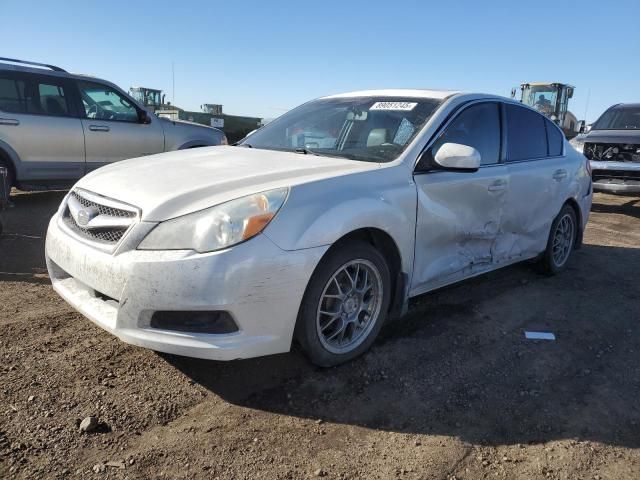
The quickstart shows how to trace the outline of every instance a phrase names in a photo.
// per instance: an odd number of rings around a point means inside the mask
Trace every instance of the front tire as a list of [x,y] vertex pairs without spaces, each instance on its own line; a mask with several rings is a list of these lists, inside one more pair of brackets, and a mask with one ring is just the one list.
[[370,244],[359,241],[346,244],[329,253],[321,262],[312,276],[303,298],[296,325],[295,336],[311,362],[322,367],[331,367],[351,360],[368,350],[378,334],[388,313],[391,296],[391,276],[389,268],[383,255]]
[[551,274],[556,274],[563,270],[566,266],[575,246],[578,230],[578,225],[575,210],[569,205],[565,204],[560,212],[553,222],[551,227],[546,250],[541,261],[541,265],[546,273]]

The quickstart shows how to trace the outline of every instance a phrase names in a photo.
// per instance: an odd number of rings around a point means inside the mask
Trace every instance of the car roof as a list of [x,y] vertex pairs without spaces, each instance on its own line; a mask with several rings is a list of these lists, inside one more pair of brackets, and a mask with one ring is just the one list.
[[32,64],[18,64],[10,63],[0,60],[0,70],[6,70],[52,76],[63,78],[88,79],[94,79],[107,82],[106,81],[90,75],[85,74],[73,73],[52,65],[40,64],[36,63]]
[[321,97],[325,99],[330,98],[365,97],[382,97],[386,96],[393,97],[408,97],[423,98],[444,99],[459,93],[461,91],[453,90],[443,90],[421,89],[379,89],[375,90],[365,90],[349,92]]
[[619,103],[621,104],[617,104],[610,108],[618,109],[616,108],[633,108],[635,109],[640,108],[640,103]]

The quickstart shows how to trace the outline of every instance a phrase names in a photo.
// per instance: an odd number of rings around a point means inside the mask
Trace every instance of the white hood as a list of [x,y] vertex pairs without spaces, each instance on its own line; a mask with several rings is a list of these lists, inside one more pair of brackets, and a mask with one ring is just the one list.
[[304,154],[227,146],[218,146],[172,152],[132,159],[112,164],[96,170],[79,181],[76,186],[95,193],[136,206],[142,210],[142,220],[161,221],[210,207],[237,198],[254,193],[280,187],[285,187],[339,175],[378,168],[379,164]]

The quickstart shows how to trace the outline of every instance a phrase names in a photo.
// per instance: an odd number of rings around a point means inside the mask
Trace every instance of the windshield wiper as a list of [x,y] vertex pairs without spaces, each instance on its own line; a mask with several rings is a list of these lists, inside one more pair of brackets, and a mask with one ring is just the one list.
[[318,156],[322,155],[310,149],[303,147],[299,147],[294,150],[296,153],[305,154],[310,154]]
[[244,143],[240,144],[241,143],[237,143],[233,145],[247,148],[253,148],[253,146],[252,145],[248,143]]

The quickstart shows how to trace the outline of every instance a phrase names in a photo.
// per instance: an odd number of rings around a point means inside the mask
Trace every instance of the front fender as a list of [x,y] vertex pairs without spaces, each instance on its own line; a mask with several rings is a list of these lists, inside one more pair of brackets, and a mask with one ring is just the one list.
[[286,202],[281,211],[263,232],[283,250],[296,250],[331,245],[346,235],[356,230],[367,228],[375,228],[387,233],[394,241],[400,253],[403,272],[408,273],[412,271],[415,233],[416,195],[415,185],[409,181],[407,170],[401,167],[392,167],[358,173],[293,187]]

